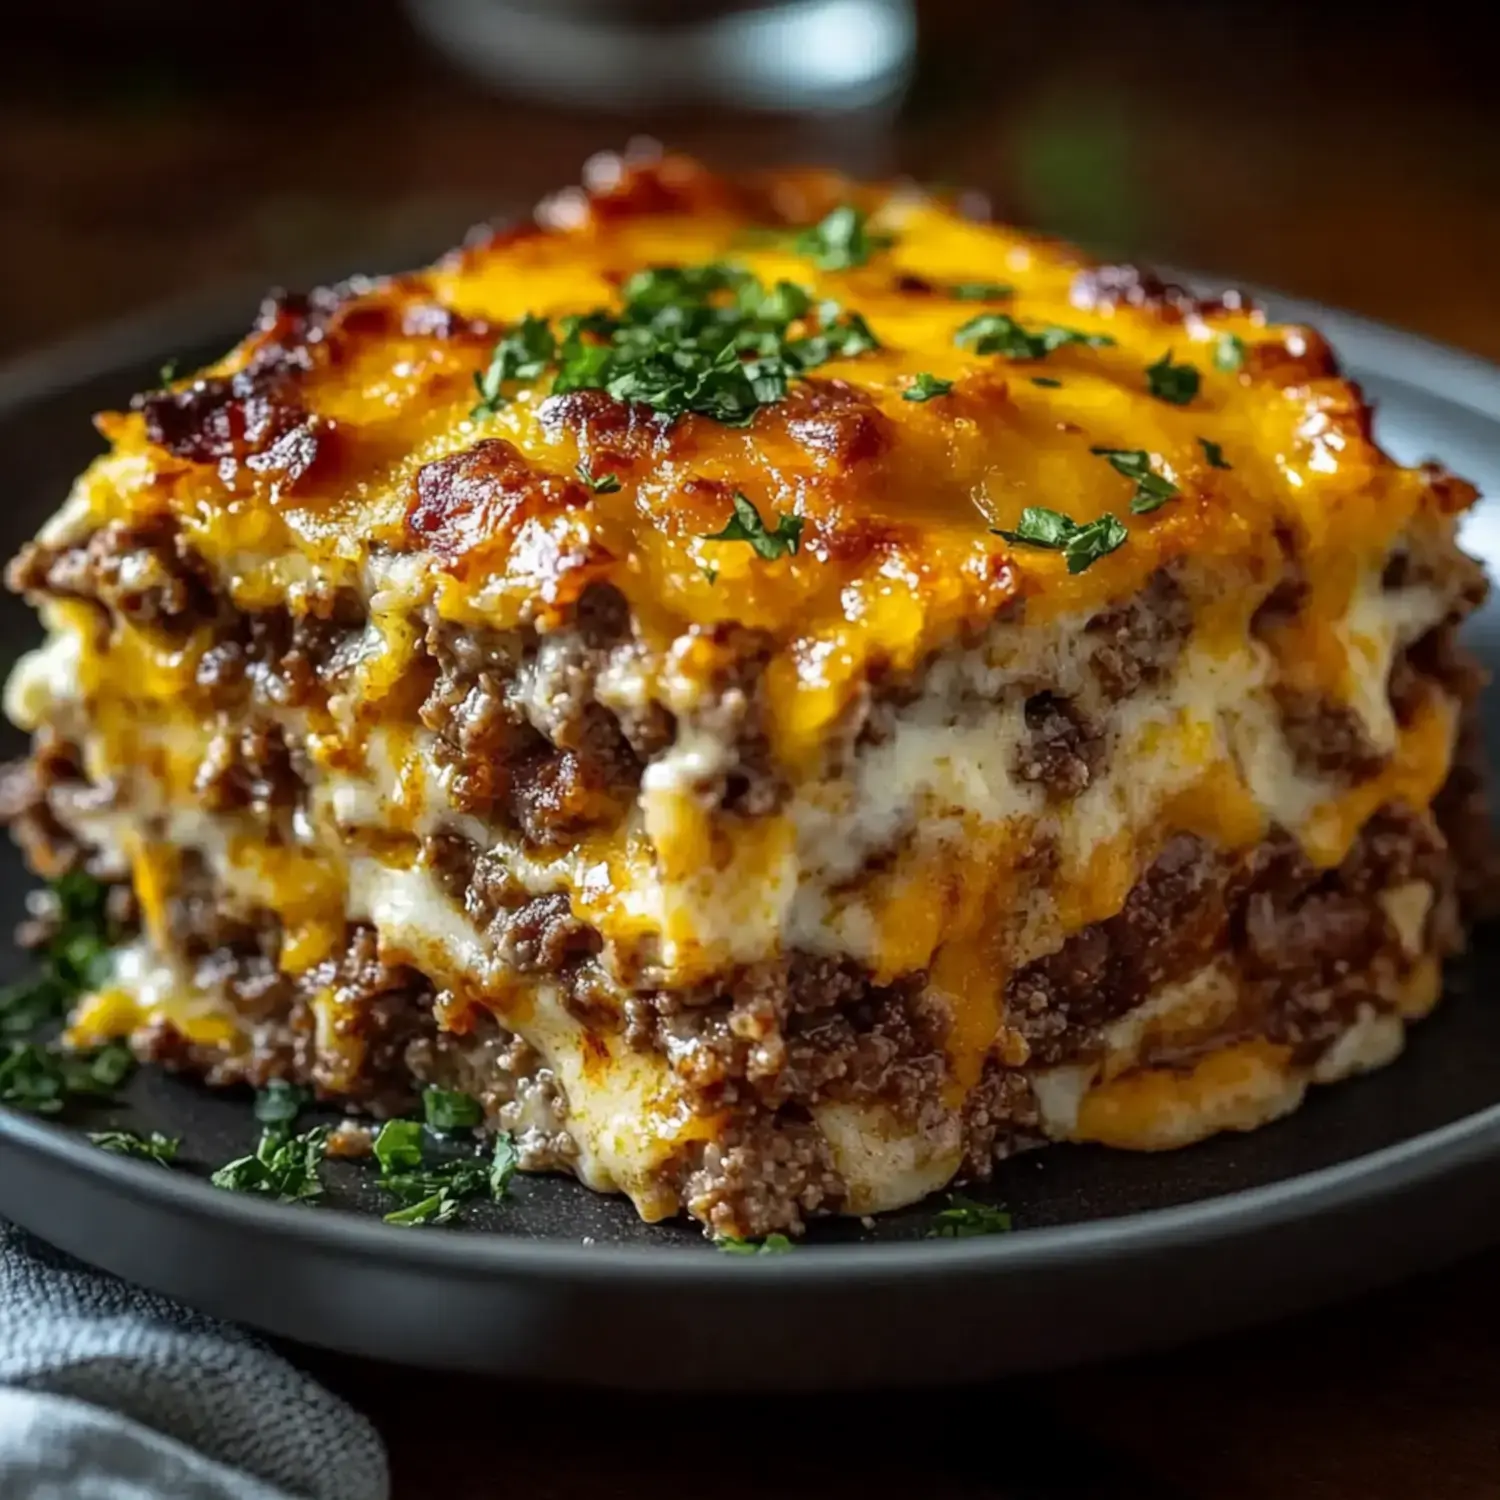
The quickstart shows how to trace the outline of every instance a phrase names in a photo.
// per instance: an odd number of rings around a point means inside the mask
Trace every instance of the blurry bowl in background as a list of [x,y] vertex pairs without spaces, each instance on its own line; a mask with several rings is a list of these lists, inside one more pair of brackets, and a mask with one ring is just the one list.
[[609,110],[713,105],[747,109],[804,113],[838,113],[893,101],[906,88],[915,55],[916,23],[912,0],[403,0],[417,28],[455,62],[495,86],[556,105]]

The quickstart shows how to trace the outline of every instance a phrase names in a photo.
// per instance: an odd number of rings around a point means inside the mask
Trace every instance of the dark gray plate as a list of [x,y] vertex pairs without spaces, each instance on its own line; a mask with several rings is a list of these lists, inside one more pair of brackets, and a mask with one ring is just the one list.
[[[333,1163],[323,1206],[285,1207],[211,1189],[201,1178],[254,1140],[248,1101],[143,1071],[121,1104],[55,1126],[0,1110],[0,1212],[86,1260],[218,1313],[303,1341],[404,1361],[621,1386],[800,1388],[946,1381],[1027,1370],[1174,1341],[1342,1297],[1500,1239],[1500,1009],[1491,993],[1500,974],[1500,934],[1487,934],[1451,973],[1448,1000],[1414,1035],[1405,1059],[1379,1074],[1316,1093],[1296,1116],[1263,1130],[1156,1157],[1060,1147],[1005,1163],[992,1192],[1013,1210],[1017,1233],[970,1241],[928,1241],[931,1205],[888,1217],[868,1232],[855,1223],[823,1226],[791,1256],[723,1256],[683,1225],[644,1227],[621,1200],[598,1198],[564,1179],[523,1179],[512,1202],[475,1208],[462,1229],[397,1229],[378,1222],[383,1203],[363,1167]],[[248,306],[203,321],[140,325],[0,373],[0,467],[8,503],[0,518],[0,549],[8,556],[51,510],[97,446],[87,417],[149,383],[164,356],[211,357],[246,325]],[[1272,298],[1275,310],[1320,324],[1380,406],[1379,435],[1405,461],[1436,455],[1500,495],[1500,370],[1364,322]],[[102,1154],[77,1132],[118,1124],[182,1135],[187,1170],[169,1172]],[[1467,544],[1492,561],[1500,557],[1500,510],[1491,504],[1470,519]],[[36,639],[27,611],[8,598],[0,607],[5,659]],[[17,912],[28,880],[13,855],[0,869],[0,918]],[[1472,627],[1481,655],[1500,664],[1500,605],[1491,605]]]

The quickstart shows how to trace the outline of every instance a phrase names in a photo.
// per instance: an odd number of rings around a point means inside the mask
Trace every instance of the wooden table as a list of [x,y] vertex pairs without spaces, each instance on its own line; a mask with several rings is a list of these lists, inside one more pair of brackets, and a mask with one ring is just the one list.
[[[29,7],[0,63],[0,354],[38,345],[178,292],[244,274],[269,282],[310,261],[373,261],[452,239],[469,223],[574,178],[582,156],[646,128],[725,163],[807,156],[985,186],[1013,216],[1119,254],[1201,267],[1341,304],[1500,360],[1500,125],[1489,57],[1456,5],[1262,7],[1062,0],[1026,7],[982,0],[930,0],[930,57],[901,117],[832,128],[725,119],[629,120],[540,113],[492,98],[427,57],[385,5],[331,5],[97,1],[90,7]],[[539,1500],[624,1496],[1029,1498],[1072,1472],[1071,1494],[1261,1500],[1463,1500],[1500,1494],[1500,1255],[1416,1285],[1284,1326],[1130,1364],[954,1393],[766,1401],[531,1392],[308,1355],[312,1368],[374,1418],[390,1444],[399,1496],[467,1500],[503,1493]]]

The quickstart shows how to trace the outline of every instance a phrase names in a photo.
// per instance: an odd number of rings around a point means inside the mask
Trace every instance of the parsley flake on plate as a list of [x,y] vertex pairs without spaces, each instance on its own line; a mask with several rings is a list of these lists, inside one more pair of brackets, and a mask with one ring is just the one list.
[[27,1035],[43,1024],[63,1017],[71,1001],[84,991],[99,987],[107,978],[111,960],[111,934],[107,911],[107,887],[77,870],[52,881],[46,898],[54,928],[45,943],[39,973],[0,988],[0,1037]]
[[500,1131],[488,1156],[477,1154],[428,1162],[423,1146],[421,1124],[415,1121],[395,1120],[385,1123],[375,1139],[373,1152],[380,1169],[380,1185],[403,1205],[384,1216],[386,1222],[405,1227],[447,1223],[454,1219],[466,1202],[486,1196],[497,1201],[505,1196],[519,1160],[512,1136]]
[[1187,405],[1197,394],[1200,387],[1199,371],[1189,363],[1174,363],[1170,348],[1158,361],[1147,367],[1146,373],[1149,391],[1156,398],[1173,405]]
[[845,270],[866,264],[876,252],[888,248],[893,242],[893,236],[870,232],[866,215],[853,205],[845,204],[836,208],[817,224],[801,231],[793,241],[796,252],[811,259],[823,270]]
[[1198,442],[1210,467],[1222,470],[1232,470],[1232,465],[1224,459],[1222,447],[1217,443],[1205,438],[1199,437]]
[[0,1102],[40,1114],[57,1114],[71,1098],[110,1099],[136,1065],[130,1051],[122,1042],[111,1042],[91,1052],[71,1052],[58,1047],[14,1041],[0,1058]]
[[794,1249],[794,1243],[783,1233],[772,1233],[759,1240],[742,1238],[734,1236],[720,1236],[715,1238],[714,1245],[720,1252],[736,1255],[762,1255],[787,1253]]
[[1133,514],[1149,514],[1180,493],[1177,486],[1170,480],[1154,471],[1151,465],[1150,455],[1145,450],[1125,450],[1102,447],[1092,447],[1089,452],[1106,459],[1118,473],[1136,484],[1130,507]]
[[737,490],[733,496],[733,516],[722,531],[705,535],[704,540],[747,542],[758,555],[768,561],[797,552],[804,523],[803,518],[793,515],[778,515],[774,530],[768,528],[752,502]]
[[1098,348],[1111,346],[1116,341],[1108,335],[1088,333],[1056,325],[1049,325],[1037,330],[1028,330],[1013,317],[1004,313],[985,313],[977,316],[961,326],[954,335],[955,342],[962,347],[970,347],[980,354],[999,354],[1014,360],[1025,361],[1042,359],[1059,349],[1071,345]]
[[954,382],[938,378],[929,372],[924,371],[916,374],[903,392],[903,400],[910,402],[926,402],[935,398],[951,394]]
[[253,1110],[255,1118],[262,1126],[289,1134],[299,1114],[311,1101],[311,1091],[282,1079],[272,1079],[256,1095]]
[[93,1144],[110,1153],[153,1162],[163,1166],[170,1166],[177,1156],[180,1146],[180,1137],[170,1137],[154,1131],[147,1136],[133,1130],[112,1130],[88,1133],[88,1138]]
[[1013,1226],[1011,1216],[1007,1211],[978,1201],[961,1194],[949,1194],[949,1206],[935,1214],[934,1226],[929,1232],[929,1238],[968,1238],[1010,1232]]
[[995,533],[1012,543],[1062,552],[1069,573],[1078,574],[1122,545],[1128,538],[1128,530],[1112,512],[1081,525],[1062,513],[1042,507],[1026,507],[1022,512],[1017,529],[1012,531],[995,528]]
[[1031,383],[1035,386],[1050,389],[1062,388],[1064,382],[1051,377],[1037,376],[1031,378]]
[[452,1131],[475,1127],[483,1122],[483,1109],[478,1100],[469,1094],[460,1091],[429,1087],[423,1091],[422,1098],[425,1123],[436,1131]]
[[422,1124],[416,1120],[394,1119],[384,1123],[374,1139],[372,1150],[382,1176],[394,1175],[420,1166],[422,1159]]
[[317,1126],[302,1134],[292,1135],[283,1127],[272,1126],[264,1130],[254,1153],[231,1161],[214,1172],[210,1179],[213,1186],[227,1190],[268,1196],[283,1202],[293,1202],[316,1198],[322,1194],[323,1186],[318,1169],[325,1156],[330,1129],[326,1126]]

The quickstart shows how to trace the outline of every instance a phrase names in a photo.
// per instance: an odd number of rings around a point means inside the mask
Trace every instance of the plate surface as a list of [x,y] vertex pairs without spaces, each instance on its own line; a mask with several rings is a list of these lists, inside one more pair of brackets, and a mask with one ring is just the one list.
[[[1062,1146],[1003,1163],[991,1194],[1012,1209],[1015,1234],[967,1241],[928,1240],[932,1205],[885,1217],[871,1230],[852,1222],[821,1226],[795,1254],[754,1258],[716,1254],[686,1225],[642,1226],[623,1200],[596,1197],[569,1180],[523,1178],[509,1202],[472,1208],[460,1229],[398,1229],[379,1222],[384,1203],[363,1166],[331,1162],[323,1205],[290,1208],[211,1189],[201,1178],[255,1139],[248,1099],[142,1071],[120,1104],[48,1125],[0,1108],[0,1212],[82,1258],[221,1315],[303,1341],[396,1360],[574,1382],[643,1387],[784,1389],[948,1381],[1017,1372],[1149,1347],[1274,1316],[1388,1281],[1500,1239],[1500,1002],[1500,932],[1489,931],[1450,972],[1447,999],[1392,1068],[1313,1094],[1299,1113],[1266,1129],[1155,1157]],[[249,323],[248,306],[167,327],[146,322],[0,372],[0,550],[8,557],[58,503],[71,478],[100,447],[87,418],[150,385],[167,355],[211,359]],[[1273,296],[1272,313],[1318,324],[1378,405],[1377,435],[1404,462],[1438,455],[1495,499],[1468,518],[1465,543],[1494,566],[1500,559],[1500,370],[1385,328]],[[185,1170],[168,1171],[101,1153],[78,1132],[117,1124],[182,1135]],[[29,611],[8,596],[0,604],[0,659],[7,663],[39,635]],[[0,862],[0,923],[19,915],[29,878],[9,850]],[[1492,669],[1500,666],[1500,600],[1471,622],[1471,640]],[[1500,744],[1500,692],[1485,700],[1489,743]],[[0,969],[20,971],[20,955],[1,953]],[[6,755],[20,752],[20,736],[7,729]]]

